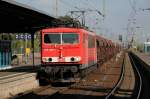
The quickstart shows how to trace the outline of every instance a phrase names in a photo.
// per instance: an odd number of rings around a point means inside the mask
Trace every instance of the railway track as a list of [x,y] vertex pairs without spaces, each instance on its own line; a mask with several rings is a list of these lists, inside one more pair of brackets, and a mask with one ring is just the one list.
[[122,66],[121,73],[118,81],[115,86],[114,86],[110,92],[109,91],[105,98],[106,99],[112,99],[112,98],[114,94],[120,86],[124,78],[125,70],[125,55],[123,61]]
[[[109,89],[106,88],[102,89],[96,84],[98,81],[97,79],[97,81],[95,80],[92,82],[90,82],[89,78],[88,80],[84,79],[80,82],[76,84],[70,86],[67,90],[61,91],[60,91],[57,93],[49,97],[49,99],[60,99],[62,98],[67,99],[65,98],[70,99],[68,98],[77,99],[95,99],[99,98],[104,99],[112,99],[114,94],[120,86],[123,80],[124,76],[125,70],[124,71],[125,67],[124,62],[125,56],[122,57],[124,57],[122,62],[121,62],[122,64],[121,69],[121,73],[118,80],[113,88]],[[95,77],[94,74],[94,72],[92,76]],[[95,74],[98,75],[98,73]]]
[[[135,80],[136,82],[134,91],[131,97],[126,98],[129,99],[148,99],[150,98],[146,98],[144,94],[144,98],[141,98],[142,91],[143,89],[142,90],[143,84],[143,79],[141,78],[146,78],[142,76],[144,76],[140,69],[142,68],[143,64],[139,63],[140,60],[135,60],[134,56],[130,54],[128,54],[130,58],[131,63],[133,67],[135,76]],[[114,96],[118,89],[121,85],[122,82],[124,78],[125,69],[124,71],[125,67],[124,68],[124,63],[123,61],[122,67],[121,74],[119,79],[115,86],[112,88],[110,92],[109,91],[105,98],[106,99],[117,99],[115,98],[120,99],[124,98],[123,99],[125,98],[121,97],[116,97]],[[141,67],[139,66],[140,64],[141,66]],[[125,59],[124,60],[125,62]]]
[[[48,86],[33,90],[29,92],[20,94],[14,98],[17,99],[26,99],[28,98],[33,99],[37,98],[36,99],[73,99],[95,99],[99,98],[106,99],[111,99],[111,98],[115,92],[121,84],[122,80],[124,76],[124,63],[123,58],[124,56],[122,55],[121,61],[118,62],[118,64],[113,64],[113,67],[111,63],[109,63],[104,66],[106,68],[99,68],[98,70],[94,71],[91,73],[86,77],[79,82],[77,83],[72,84],[65,86]],[[115,58],[110,62],[115,63],[113,62],[117,59]],[[105,73],[102,72],[106,69]],[[113,81],[115,80],[116,82]],[[121,72],[121,76],[120,74]],[[114,86],[115,84],[115,88]],[[113,89],[112,87],[113,85]],[[123,66],[120,66],[121,65]]]
[[[149,84],[147,79],[149,76],[150,75],[145,76],[147,72],[145,70],[142,65],[143,65],[140,61],[135,58],[135,56],[130,53],[127,55],[129,55],[134,71],[136,83],[135,82],[135,87],[134,92],[133,92],[131,97],[125,97],[127,98],[121,97],[117,97],[116,94],[120,87],[124,78],[125,68],[125,58],[123,58],[122,66],[121,68],[121,72],[118,80],[112,88],[108,89],[102,89],[95,83],[99,81],[94,81],[90,82],[90,79],[88,82],[87,79],[82,79],[80,82],[64,86],[65,85],[59,86],[48,86],[42,87],[37,90],[29,92],[23,94],[19,94],[17,98],[16,96],[15,99],[28,99],[26,98],[35,99],[71,99],[95,99],[99,98],[104,99],[141,99],[149,99]],[[98,75],[98,73],[96,72],[91,73],[94,74]],[[59,83],[58,85],[60,85]],[[146,88],[146,92],[145,90]]]

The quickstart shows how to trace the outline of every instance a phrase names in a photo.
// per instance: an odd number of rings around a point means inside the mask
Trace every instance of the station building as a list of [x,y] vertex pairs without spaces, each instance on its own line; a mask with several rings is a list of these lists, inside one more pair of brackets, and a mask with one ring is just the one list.
[[[0,34],[13,34],[18,33],[24,35],[27,33],[31,35],[32,56],[32,65],[30,66],[35,66],[34,53],[34,38],[35,32],[44,28],[49,27],[56,26],[58,21],[59,22],[61,21],[57,19],[57,18],[52,15],[49,14],[45,12],[27,5],[20,3],[14,0],[0,0],[0,21],[2,25],[1,26],[0,30]],[[13,55],[11,47],[11,45],[13,45],[12,40],[10,40],[0,39],[0,71],[4,69],[11,68],[11,63],[13,59]],[[0,37],[1,39],[1,35]]]

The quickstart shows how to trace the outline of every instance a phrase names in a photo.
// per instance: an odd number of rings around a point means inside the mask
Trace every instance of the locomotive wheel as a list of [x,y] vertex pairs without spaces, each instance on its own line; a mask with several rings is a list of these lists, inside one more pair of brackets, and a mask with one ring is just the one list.
[[50,82],[50,81],[47,77],[46,79],[47,75],[44,71],[40,71],[40,69],[37,73],[36,79],[38,80],[40,86],[45,86],[51,83]]
[[80,75],[81,79],[85,77],[86,75],[86,70],[81,70]]

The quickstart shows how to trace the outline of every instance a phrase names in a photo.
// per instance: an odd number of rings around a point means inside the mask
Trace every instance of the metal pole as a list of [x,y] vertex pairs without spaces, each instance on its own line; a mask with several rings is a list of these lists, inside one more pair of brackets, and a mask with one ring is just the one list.
[[31,35],[31,40],[32,50],[32,54],[33,62],[33,66],[35,66],[34,59],[34,36],[35,32],[32,32]]
[[58,0],[56,0],[56,6],[55,4],[56,8],[56,16],[57,18],[58,10]]
[[106,15],[105,10],[105,5],[106,7],[105,3],[106,5],[105,0],[103,0],[103,14],[105,18],[105,13]]
[[82,15],[82,25],[84,28],[85,24],[85,11],[81,11]]
[[26,37],[26,33],[24,33],[24,54],[25,60],[25,64],[27,64],[27,60],[26,51],[27,46],[26,48],[26,40],[27,42]]

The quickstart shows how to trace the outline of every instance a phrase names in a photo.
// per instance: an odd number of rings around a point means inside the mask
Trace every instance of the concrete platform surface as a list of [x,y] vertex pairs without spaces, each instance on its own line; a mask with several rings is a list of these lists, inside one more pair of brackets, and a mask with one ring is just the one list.
[[39,86],[39,84],[37,80],[36,79],[36,70],[38,70],[38,67],[28,66],[22,66],[20,67],[16,67],[9,69],[5,70],[1,70],[0,73],[0,99],[3,99],[11,97],[17,94],[22,93],[25,91],[31,90],[35,88],[38,88]]
[[3,78],[7,77],[6,78],[13,76],[15,76],[19,74],[19,75],[26,72],[27,73],[35,73],[39,68],[39,66],[38,65],[34,66],[30,65],[25,65],[27,66],[17,66],[4,70],[0,70],[0,79]]
[[144,53],[134,52],[135,56],[136,55],[143,61],[148,65],[150,66],[150,54],[146,53]]

